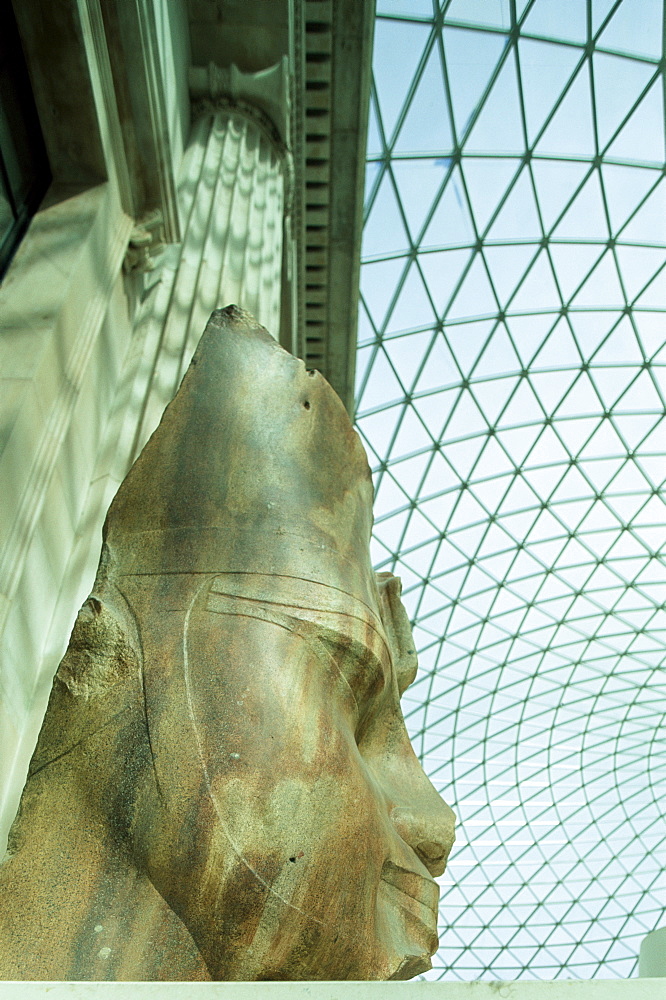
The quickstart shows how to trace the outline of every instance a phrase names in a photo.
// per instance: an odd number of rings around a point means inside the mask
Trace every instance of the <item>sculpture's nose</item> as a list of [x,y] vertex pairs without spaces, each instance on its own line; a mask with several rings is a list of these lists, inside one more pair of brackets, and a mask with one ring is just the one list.
[[449,854],[455,838],[455,816],[451,808],[444,802],[424,775],[423,789],[419,797],[414,797],[409,806],[397,806],[392,809],[390,817],[399,835],[414,851],[433,877],[438,876],[444,872]]

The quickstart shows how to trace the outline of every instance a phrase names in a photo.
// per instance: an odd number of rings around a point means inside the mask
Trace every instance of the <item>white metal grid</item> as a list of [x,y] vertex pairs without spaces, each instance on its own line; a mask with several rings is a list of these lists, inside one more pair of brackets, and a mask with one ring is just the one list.
[[400,574],[420,653],[420,673],[403,700],[408,724],[427,771],[460,816],[459,840],[442,883],[442,945],[428,978],[631,976],[642,936],[662,921],[666,899],[665,853],[666,553],[666,156],[664,148],[664,4],[656,0],[378,0],[368,155],[357,378],[357,423],[375,468],[376,490],[375,565]]

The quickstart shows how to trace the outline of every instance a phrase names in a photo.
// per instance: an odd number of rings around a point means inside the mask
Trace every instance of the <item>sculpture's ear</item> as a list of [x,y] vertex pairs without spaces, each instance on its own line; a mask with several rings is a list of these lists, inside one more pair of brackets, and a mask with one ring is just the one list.
[[55,676],[47,710],[29,771],[29,777],[80,743],[102,727],[129,702],[136,699],[135,695],[140,689],[141,654],[136,622],[121,594],[112,588],[103,595],[92,594],[86,601],[77,615],[66,652]]
[[390,573],[375,573],[379,595],[380,614],[392,656],[394,668],[398,681],[400,695],[412,683],[416,675],[418,663],[413,640],[411,625],[405,608],[400,598],[402,585],[399,578]]

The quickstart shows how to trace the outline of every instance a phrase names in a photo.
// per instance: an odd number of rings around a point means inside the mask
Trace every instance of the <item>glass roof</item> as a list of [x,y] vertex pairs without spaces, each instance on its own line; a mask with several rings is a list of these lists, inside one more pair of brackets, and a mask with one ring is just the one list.
[[666,710],[666,508],[666,190],[664,136],[664,6],[660,0],[378,0],[368,150],[357,377],[357,422],[374,468],[377,489],[374,563],[400,574],[420,653],[419,677],[404,699],[407,722],[426,770],[459,815],[459,838],[442,885],[440,949],[428,978],[627,977],[635,973],[640,939],[663,920],[666,897],[666,757],[664,717]]

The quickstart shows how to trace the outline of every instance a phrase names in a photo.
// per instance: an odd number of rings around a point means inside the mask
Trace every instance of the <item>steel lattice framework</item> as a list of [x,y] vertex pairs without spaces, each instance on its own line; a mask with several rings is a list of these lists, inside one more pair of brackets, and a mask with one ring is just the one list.
[[377,567],[400,574],[420,653],[420,675],[404,699],[407,722],[427,771],[460,816],[459,839],[442,886],[442,945],[429,978],[631,976],[642,936],[663,921],[666,901],[666,754],[664,744],[666,629],[666,156],[664,146],[664,8],[658,0],[378,0],[368,154],[357,381],[357,423],[375,468],[377,493],[374,554]]

